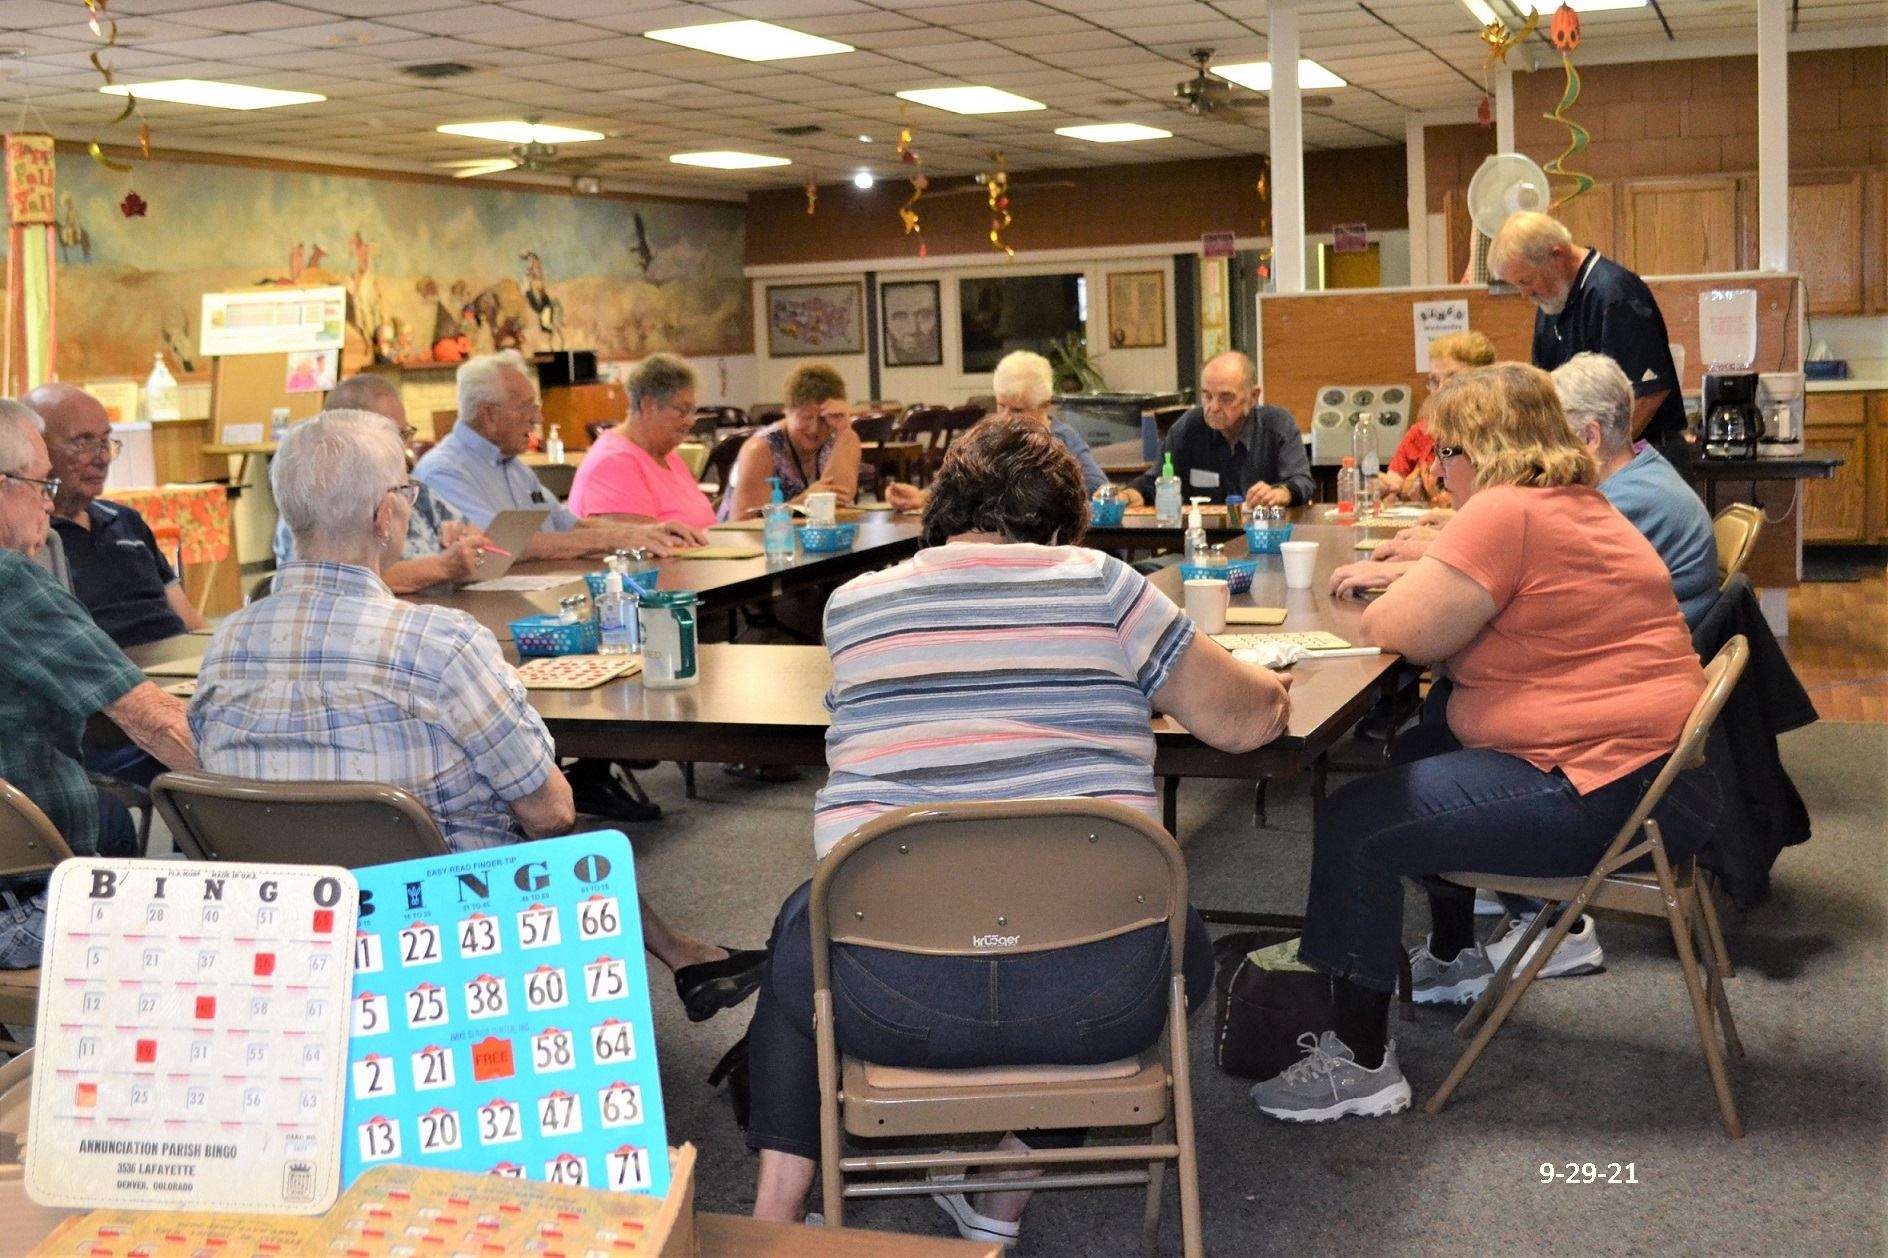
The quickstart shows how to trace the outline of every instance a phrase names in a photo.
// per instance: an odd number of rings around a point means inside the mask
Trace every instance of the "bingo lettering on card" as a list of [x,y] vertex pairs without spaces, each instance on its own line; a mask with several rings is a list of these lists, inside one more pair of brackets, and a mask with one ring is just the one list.
[[60,864],[50,877],[25,1187],[43,1205],[314,1214],[331,1206],[337,1194],[350,970],[358,890],[353,874],[340,868],[73,858]]
[[670,1177],[631,848],[621,832],[605,831],[360,869],[361,905],[355,949],[343,1162],[344,1183],[383,1163],[479,1172],[578,1186],[664,1195]]

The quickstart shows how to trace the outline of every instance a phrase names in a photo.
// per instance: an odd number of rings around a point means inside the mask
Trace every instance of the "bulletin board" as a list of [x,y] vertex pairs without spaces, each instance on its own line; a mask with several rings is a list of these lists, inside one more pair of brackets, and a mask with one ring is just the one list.
[[[1266,294],[1259,299],[1259,373],[1266,402],[1287,408],[1307,432],[1320,386],[1403,383],[1419,400],[1428,392],[1425,377],[1416,370],[1412,306],[1421,301],[1466,300],[1470,328],[1489,337],[1501,359],[1529,360],[1535,307],[1519,293],[1496,294],[1473,285],[1436,287],[1335,291],[1286,295]],[[1698,294],[1717,288],[1751,288],[1757,290],[1757,371],[1794,371],[1802,365],[1804,312],[1801,277],[1792,274],[1742,273],[1721,276],[1654,278],[1647,281],[1660,306],[1671,342],[1684,348],[1681,387],[1687,394],[1702,388],[1702,365],[1698,345]]]
[[307,418],[320,411],[325,394],[319,391],[290,393],[287,389],[289,353],[279,352],[222,356],[212,360],[211,429],[213,444],[224,446],[240,446],[272,443],[270,423],[273,410],[286,406],[291,421]]

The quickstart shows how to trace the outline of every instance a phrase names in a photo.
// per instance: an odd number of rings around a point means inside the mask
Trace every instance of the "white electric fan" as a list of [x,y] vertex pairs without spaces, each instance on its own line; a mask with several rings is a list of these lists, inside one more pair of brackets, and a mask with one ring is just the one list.
[[1468,211],[1477,233],[1471,266],[1471,280],[1482,284],[1488,281],[1486,258],[1489,244],[1509,217],[1521,211],[1547,211],[1552,201],[1552,189],[1546,174],[1534,161],[1519,153],[1503,153],[1486,157],[1471,179],[1467,193]]

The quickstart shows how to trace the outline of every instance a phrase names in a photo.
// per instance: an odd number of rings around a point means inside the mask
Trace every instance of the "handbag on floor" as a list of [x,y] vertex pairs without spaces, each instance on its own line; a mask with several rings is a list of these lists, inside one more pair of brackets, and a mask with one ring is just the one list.
[[1298,938],[1294,938],[1226,958],[1220,967],[1216,1060],[1222,1071],[1234,1076],[1262,1080],[1276,1076],[1305,1055],[1298,1036],[1334,1029],[1347,1044],[1363,1044],[1382,1033],[1369,1025],[1371,1015],[1355,1003],[1336,1000],[1335,981],[1297,961]]

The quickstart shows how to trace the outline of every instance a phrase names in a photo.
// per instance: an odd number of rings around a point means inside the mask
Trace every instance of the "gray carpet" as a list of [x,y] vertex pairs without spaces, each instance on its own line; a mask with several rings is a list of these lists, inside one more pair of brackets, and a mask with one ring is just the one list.
[[[1734,1143],[1722,1134],[1668,934],[1631,924],[1602,922],[1605,974],[1538,984],[1439,1119],[1419,1111],[1460,1050],[1443,1011],[1392,1029],[1418,1105],[1402,1116],[1298,1128],[1264,1119],[1249,1105],[1244,1082],[1221,1075],[1210,1060],[1210,1019],[1203,1010],[1192,1025],[1207,1248],[1213,1253],[1496,1252],[1881,1254],[1888,1246],[1883,1078],[1888,1049],[1883,942],[1888,880],[1881,842],[1888,831],[1888,726],[1821,725],[1787,736],[1784,756],[1815,817],[1816,838],[1780,858],[1772,901],[1725,927],[1739,972],[1729,991],[1749,1057],[1731,1075],[1748,1138]],[[791,786],[755,786],[702,766],[703,800],[685,801],[672,766],[642,776],[670,817],[637,837],[640,875],[657,905],[679,925],[721,942],[760,945],[779,902],[809,874],[812,777]],[[1249,789],[1242,783],[1187,783],[1180,810],[1197,904],[1300,911],[1309,852],[1308,801],[1301,781],[1273,785],[1269,830],[1254,830]],[[704,1209],[745,1213],[751,1204],[753,1167],[725,1100],[704,1084],[709,1068],[744,1028],[752,1004],[697,1026],[683,1019],[665,971],[651,969],[671,1137],[700,1149],[699,1199]],[[1030,1207],[1020,1253],[1093,1257],[1136,1252],[1140,1203],[1136,1190],[1044,1194]],[[948,1232],[927,1199],[853,1205],[849,1223],[946,1236]],[[1633,1162],[1637,1186],[1540,1186],[1540,1164]],[[1177,1202],[1169,1187],[1165,1250],[1178,1253]],[[1412,897],[1411,937],[1426,923]]]

